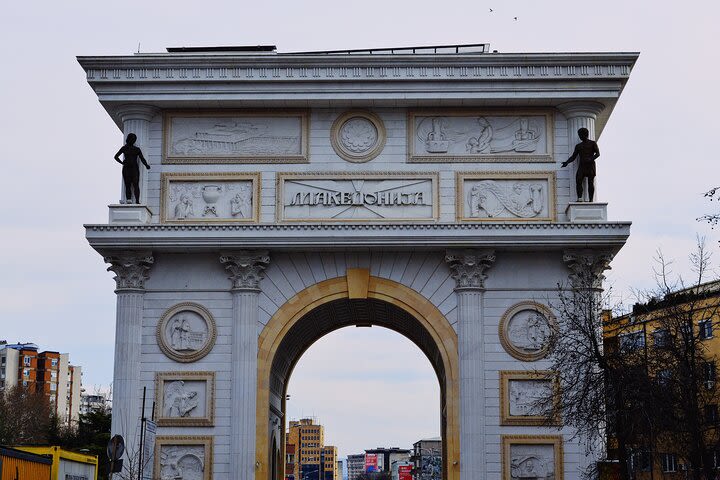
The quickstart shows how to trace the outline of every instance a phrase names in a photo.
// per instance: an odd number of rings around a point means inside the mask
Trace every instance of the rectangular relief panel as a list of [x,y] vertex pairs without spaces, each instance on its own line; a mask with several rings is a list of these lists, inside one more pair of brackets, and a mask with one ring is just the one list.
[[302,174],[280,173],[278,177],[277,198],[278,222],[291,222],[416,221],[435,221],[438,217],[438,176],[434,173],[406,173]]
[[464,172],[457,174],[457,195],[456,214],[458,221],[555,221],[555,172]]
[[563,438],[559,435],[502,435],[502,452],[503,480],[537,479],[550,480],[563,480],[564,476],[563,465]]
[[212,480],[213,454],[213,436],[157,436],[155,443],[153,478],[162,479],[179,479]]
[[557,405],[559,386],[557,375],[550,371],[500,371],[500,409],[501,415],[500,424],[506,426],[517,425],[526,426],[559,425],[560,421]]
[[212,426],[214,422],[214,392],[215,376],[214,372],[157,372],[155,376],[155,389],[156,419],[158,426]]
[[260,195],[260,178],[258,173],[194,174],[162,174],[161,211],[161,221],[165,223],[242,222],[258,222]]
[[430,111],[409,111],[408,118],[408,162],[553,162],[553,117],[551,112],[546,110],[526,111],[492,111],[478,110]]
[[237,111],[223,112],[167,112],[164,117],[163,162],[170,164],[199,163],[308,163],[308,111],[260,112]]

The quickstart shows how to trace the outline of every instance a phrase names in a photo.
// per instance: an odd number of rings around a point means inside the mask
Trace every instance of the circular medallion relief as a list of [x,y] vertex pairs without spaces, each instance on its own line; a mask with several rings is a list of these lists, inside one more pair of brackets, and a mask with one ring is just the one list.
[[165,312],[158,323],[156,331],[157,342],[163,353],[170,358],[179,362],[194,362],[206,356],[213,348],[217,334],[215,321],[209,311],[204,307],[195,303],[186,302],[175,305]]
[[504,349],[512,356],[523,361],[536,361],[543,358],[547,355],[550,344],[551,336],[556,332],[556,321],[550,310],[543,305],[529,301],[519,303],[510,308],[502,317],[499,327],[499,336]]
[[331,130],[331,143],[336,153],[345,160],[359,163],[366,162],[376,157],[384,148],[386,136],[382,120],[377,116],[369,112],[347,112],[336,119]]

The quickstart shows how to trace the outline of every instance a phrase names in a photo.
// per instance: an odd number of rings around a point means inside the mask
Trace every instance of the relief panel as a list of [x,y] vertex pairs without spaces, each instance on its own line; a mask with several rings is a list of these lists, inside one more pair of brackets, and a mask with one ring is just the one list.
[[156,422],[160,426],[212,426],[214,421],[214,384],[215,376],[214,372],[157,372],[155,379]]
[[306,111],[264,112],[236,112],[209,112],[205,113],[173,112],[165,114],[163,157],[164,163],[306,163],[308,159],[308,115]]
[[551,341],[551,337],[557,330],[555,317],[547,307],[535,302],[528,301],[519,303],[510,308],[503,316],[499,325],[499,335],[501,343],[506,352],[515,358],[524,361],[538,361],[547,355]]
[[212,349],[216,340],[217,332],[215,321],[209,311],[199,304],[189,302],[185,302],[173,306],[164,313],[157,325],[156,336],[159,347],[164,354],[173,360],[184,363],[197,361],[207,355]]
[[369,161],[376,157],[383,150],[386,140],[386,134],[383,122],[378,116],[370,112],[360,111],[352,111],[341,115],[334,122],[331,131],[331,143],[336,153],[345,160],[356,163],[361,163]]
[[435,221],[438,216],[438,179],[436,174],[429,173],[407,174],[378,174],[374,173],[341,175],[333,174],[293,174],[285,173],[278,176],[277,200],[278,210],[278,221],[344,222],[361,221]]
[[544,111],[502,112],[461,110],[463,111],[415,111],[408,114],[408,144],[409,162],[552,162],[552,116],[550,112]]
[[155,443],[154,466],[154,473],[153,477],[162,480],[212,480],[213,448],[211,436],[158,436]]
[[194,174],[162,174],[161,218],[164,223],[209,222],[257,222],[259,214],[260,183],[259,174],[226,174],[216,175]]
[[502,435],[503,463],[503,480],[563,480],[563,463],[562,436]]
[[501,425],[522,425],[526,426],[541,425],[559,425],[558,411],[556,407],[557,393],[559,393],[558,377],[549,371],[500,371]]
[[555,176],[553,172],[516,172],[510,173],[488,172],[486,173],[459,173],[457,177],[457,199],[456,212],[458,221],[555,221]]

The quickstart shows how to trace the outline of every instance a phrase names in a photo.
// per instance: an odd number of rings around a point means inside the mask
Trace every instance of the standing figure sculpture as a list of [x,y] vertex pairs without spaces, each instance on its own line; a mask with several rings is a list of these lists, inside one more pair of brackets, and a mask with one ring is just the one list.
[[596,166],[595,161],[600,155],[599,149],[597,143],[589,138],[589,133],[588,129],[583,127],[578,130],[578,135],[581,141],[576,145],[573,154],[560,166],[565,167],[579,157],[579,164],[576,176],[576,189],[579,203],[583,201],[583,182],[586,177],[588,181],[588,198],[591,203],[594,199],[594,181],[596,173]]
[[[144,157],[140,148],[135,146],[137,138],[133,132],[127,135],[126,144],[115,154],[114,159],[123,166],[122,172],[125,189],[125,203],[129,204],[132,203],[131,197],[134,193],[136,203],[140,204],[140,186],[139,188],[140,176],[138,158],[149,171],[150,167]],[[118,157],[123,154],[123,161]]]

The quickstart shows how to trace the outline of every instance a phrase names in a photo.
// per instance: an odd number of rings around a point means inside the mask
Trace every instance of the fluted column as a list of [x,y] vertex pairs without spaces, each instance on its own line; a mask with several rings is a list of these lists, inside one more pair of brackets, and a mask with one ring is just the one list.
[[[133,133],[137,136],[136,146],[142,150],[143,154],[150,164],[149,157],[150,122],[159,110],[155,107],[147,105],[137,104],[121,105],[116,112],[123,124],[123,144],[128,134]],[[135,200],[140,204],[147,205],[148,185],[148,172],[144,166],[140,163],[140,199]],[[125,196],[125,190],[124,185],[121,181],[121,198],[124,202]]]
[[113,405],[111,430],[113,434],[121,434],[125,439],[129,454],[137,453],[139,447],[138,440],[141,412],[140,369],[141,341],[143,309],[144,284],[154,260],[151,251],[126,251],[109,255],[104,258],[105,262],[110,264],[107,270],[115,273],[117,303],[113,387]]
[[[563,252],[563,260],[570,271],[568,279],[574,298],[574,304],[586,309],[595,318],[595,322],[600,332],[601,322],[602,300],[601,296],[602,284],[605,278],[604,271],[611,269],[610,264],[614,256],[612,252],[586,249],[568,249]],[[599,460],[597,452],[601,451],[596,448],[591,448],[586,444],[591,439],[585,438],[580,440],[582,444],[581,451],[586,453],[579,458],[579,471],[583,471]]]
[[456,283],[455,291],[457,296],[460,388],[460,480],[475,480],[485,478],[486,470],[485,450],[486,446],[485,429],[485,377],[484,366],[485,354],[483,329],[484,321],[483,306],[485,272],[495,262],[495,253],[491,250],[451,250],[446,253],[446,258]]
[[[596,140],[595,122],[598,114],[605,108],[603,104],[597,102],[581,101],[574,101],[559,105],[558,109],[566,116],[568,129],[569,156],[573,151],[575,145],[580,142],[577,131],[581,128],[587,128],[589,132],[589,139]],[[570,165],[571,169],[571,198],[575,199],[575,178],[579,165],[579,161],[577,160]],[[587,179],[583,191],[584,201],[593,201],[596,199],[588,199]],[[597,198],[597,183],[596,181],[595,197]]]
[[253,480],[255,473],[255,447],[256,427],[255,423],[257,382],[258,309],[259,286],[264,270],[269,262],[268,251],[237,251],[223,253],[220,258],[228,272],[232,282],[233,314],[232,341],[232,406],[231,443],[230,447],[231,463],[231,478],[235,480]]

